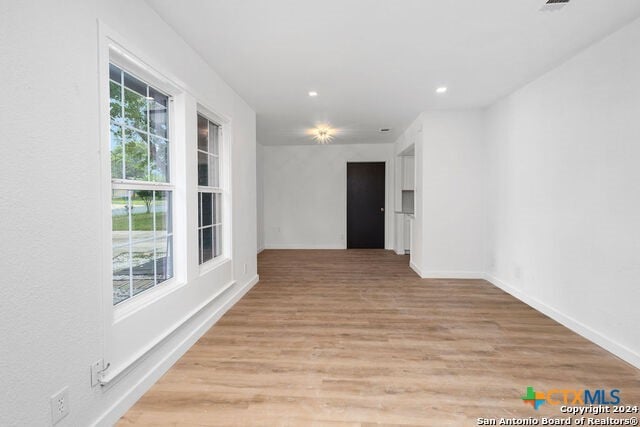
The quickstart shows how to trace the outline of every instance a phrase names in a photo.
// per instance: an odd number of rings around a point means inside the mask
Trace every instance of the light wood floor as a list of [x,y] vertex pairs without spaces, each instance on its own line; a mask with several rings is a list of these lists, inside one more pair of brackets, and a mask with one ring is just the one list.
[[559,409],[545,404],[537,411],[520,400],[529,385],[541,391],[556,388],[621,389],[622,404],[640,404],[640,371],[482,280],[420,280],[408,267],[408,257],[381,250],[351,250],[347,251],[264,251],[259,257],[260,282],[186,353],[184,357],[121,419],[119,425],[173,425],[356,426],[383,425],[475,426],[477,417],[533,417],[561,415]]

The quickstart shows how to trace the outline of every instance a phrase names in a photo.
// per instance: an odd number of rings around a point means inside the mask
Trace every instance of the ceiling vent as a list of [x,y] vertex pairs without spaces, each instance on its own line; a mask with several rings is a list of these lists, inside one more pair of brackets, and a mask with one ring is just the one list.
[[570,0],[548,0],[544,6],[539,10],[543,12],[548,11],[554,11],[562,9]]

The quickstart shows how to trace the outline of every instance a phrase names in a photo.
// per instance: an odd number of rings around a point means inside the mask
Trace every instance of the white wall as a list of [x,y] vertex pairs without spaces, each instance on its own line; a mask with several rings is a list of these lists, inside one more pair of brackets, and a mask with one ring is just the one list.
[[[423,277],[442,278],[482,278],[485,270],[486,211],[485,207],[486,187],[485,181],[486,169],[486,149],[484,141],[483,111],[479,110],[465,111],[436,111],[423,113],[410,129],[415,128],[416,173],[415,216],[412,233],[413,243],[410,265]],[[398,144],[406,144],[406,139],[398,140]]]
[[493,106],[488,112],[488,136],[491,172],[489,207],[490,217],[489,271],[493,282],[620,356],[640,367],[640,309],[640,145],[640,19],[628,26],[587,49],[567,62]]
[[257,205],[257,251],[260,252],[265,248],[264,233],[264,184],[263,186],[264,178],[264,148],[261,144],[257,143],[256,148],[256,173]]
[[[63,387],[68,385],[71,413],[60,426],[85,426],[98,421],[106,426],[114,421],[215,321],[217,310],[231,304],[256,278],[255,114],[143,1],[103,0],[59,2],[25,1],[0,3],[1,86],[0,117],[1,144],[0,169],[3,190],[0,194],[0,268],[1,274],[0,295],[0,393],[0,425],[50,425],[49,397]],[[144,53],[154,66],[172,77],[199,100],[232,120],[232,155],[233,221],[233,269],[229,273],[238,283],[196,315],[115,382],[104,388],[90,386],[89,365],[105,355],[105,326],[101,301],[103,288],[101,259],[103,243],[100,230],[104,195],[101,191],[98,77],[98,18],[130,41],[129,49]],[[206,273],[180,289],[187,296],[181,305],[171,305],[167,315],[186,316],[195,305],[185,304],[199,297],[201,302],[221,285]],[[188,95],[186,99],[193,110],[196,99]]]
[[387,193],[386,198],[385,247],[390,250],[393,246],[393,171],[394,146],[390,144],[357,144],[341,145],[337,144],[315,145],[305,146],[264,146],[264,211],[265,243],[266,248],[303,248],[340,249],[346,247],[346,163],[353,161],[386,161],[386,179]]

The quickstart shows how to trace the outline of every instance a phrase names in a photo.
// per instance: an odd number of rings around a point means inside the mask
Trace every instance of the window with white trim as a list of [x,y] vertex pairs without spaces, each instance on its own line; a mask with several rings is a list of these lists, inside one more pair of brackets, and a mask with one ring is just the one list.
[[222,255],[222,201],[223,191],[221,181],[221,127],[198,113],[197,123],[198,127],[198,142],[197,146],[198,164],[198,229],[199,263],[203,264]]
[[110,148],[112,200],[111,205],[112,227],[112,267],[113,305],[118,304],[173,277],[174,268],[172,219],[173,215],[172,197],[174,188],[170,177],[169,122],[169,96],[158,90],[114,64],[109,64],[110,108]]

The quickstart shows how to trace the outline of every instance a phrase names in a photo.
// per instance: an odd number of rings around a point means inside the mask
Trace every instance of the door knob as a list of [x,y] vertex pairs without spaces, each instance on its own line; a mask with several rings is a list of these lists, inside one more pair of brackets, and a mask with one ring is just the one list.
[[384,208],[380,208],[380,211],[383,212],[384,212]]

